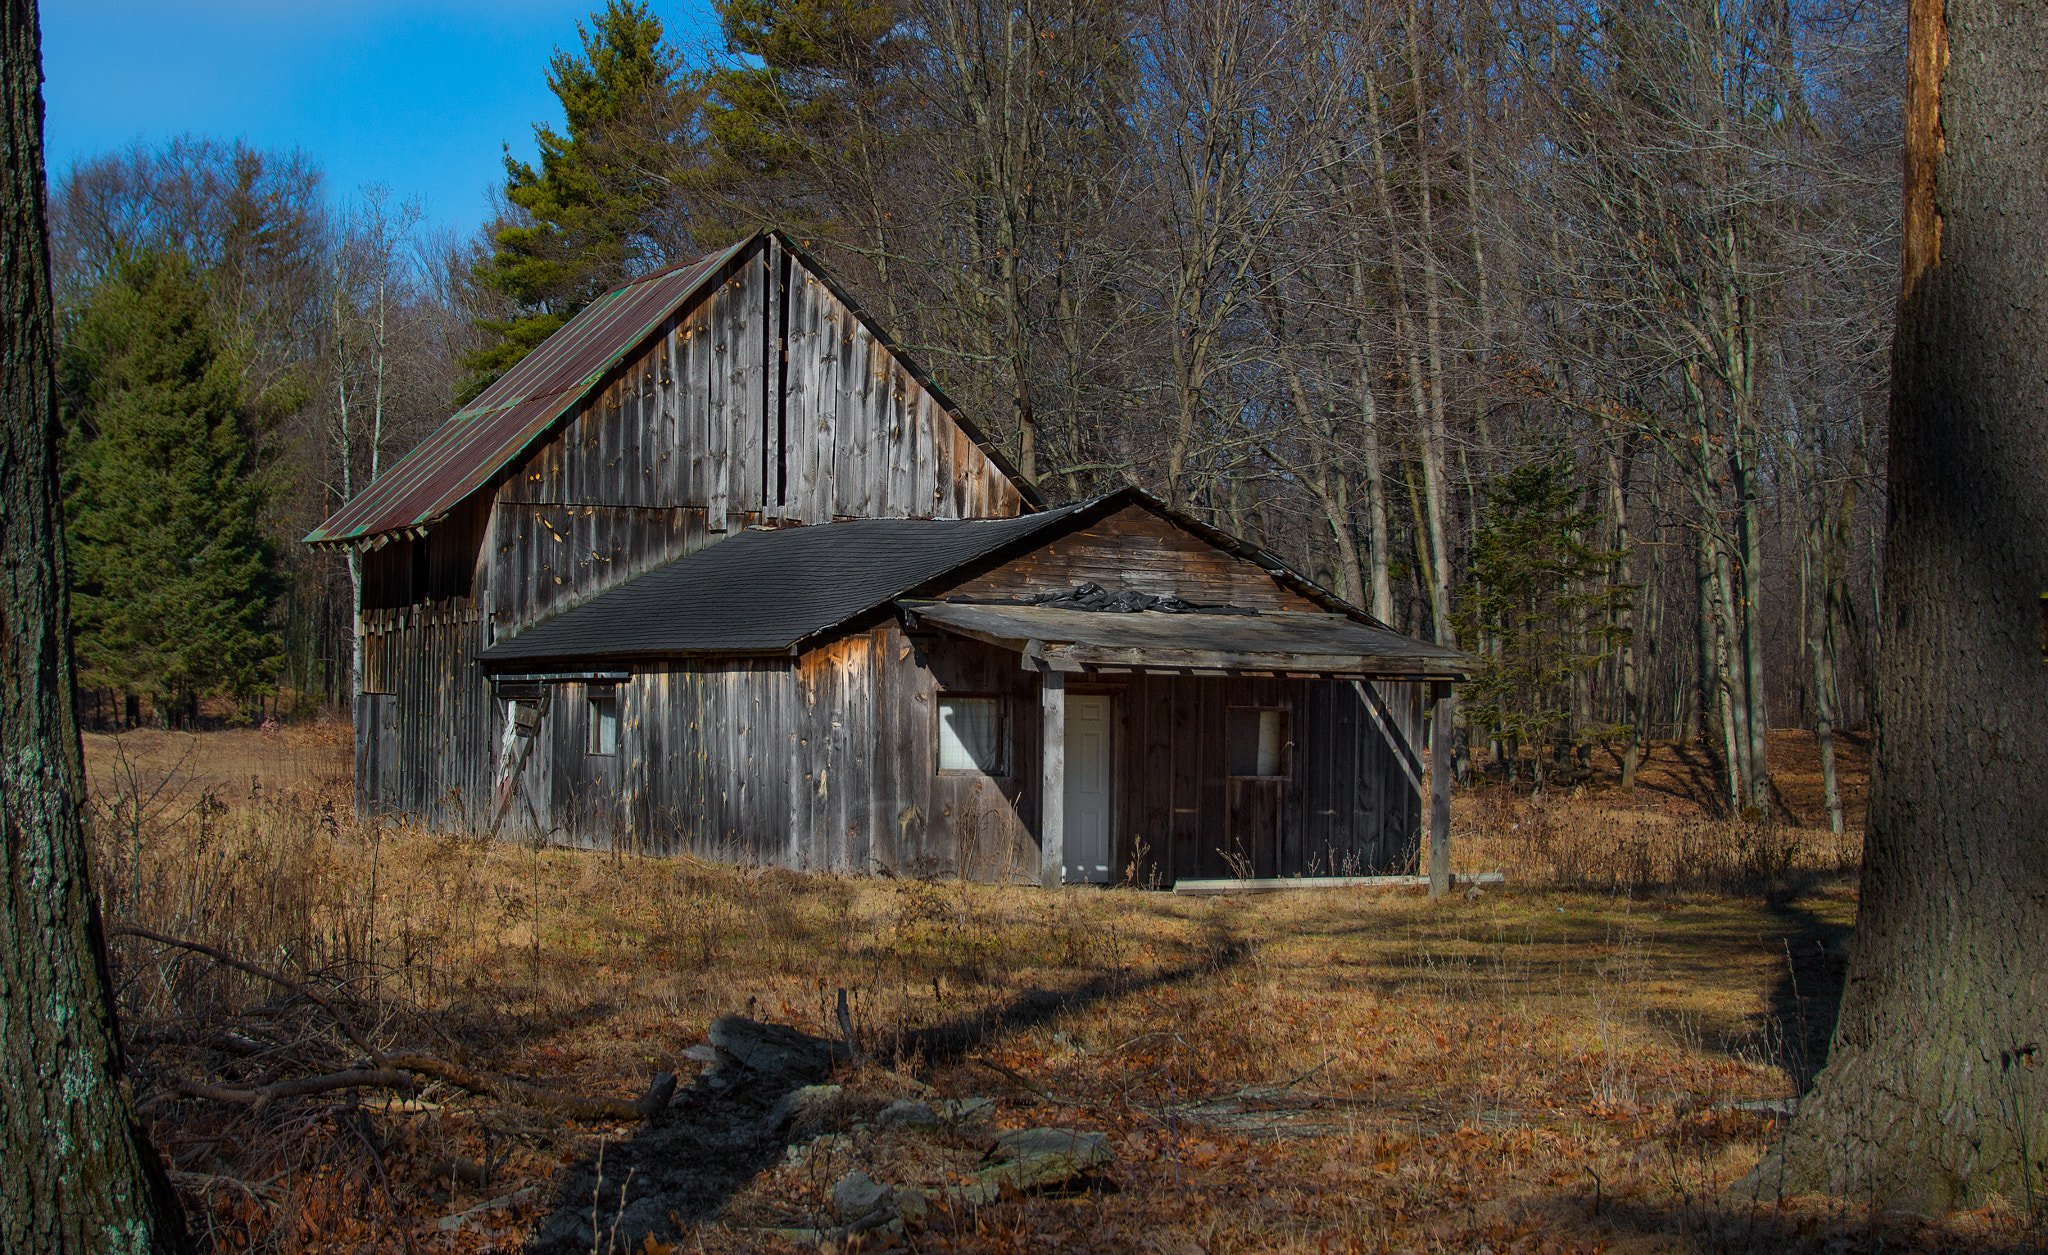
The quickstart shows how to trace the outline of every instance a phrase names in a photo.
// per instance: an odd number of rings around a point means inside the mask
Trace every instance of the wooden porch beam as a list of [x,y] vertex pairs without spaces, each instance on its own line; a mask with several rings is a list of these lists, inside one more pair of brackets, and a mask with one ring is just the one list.
[[1055,669],[1074,670],[1084,666],[1118,666],[1165,670],[1192,669],[1229,672],[1242,671],[1366,675],[1392,679],[1431,678],[1428,664],[1413,660],[1354,654],[1319,654],[1290,651],[1245,651],[1149,646],[1142,647],[1050,643],[1043,646],[1044,661]]
[[1452,724],[1455,708],[1454,688],[1450,682],[1439,681],[1432,683],[1433,717],[1431,756],[1431,812],[1429,894],[1431,899],[1445,897],[1450,887],[1449,817],[1452,776]]

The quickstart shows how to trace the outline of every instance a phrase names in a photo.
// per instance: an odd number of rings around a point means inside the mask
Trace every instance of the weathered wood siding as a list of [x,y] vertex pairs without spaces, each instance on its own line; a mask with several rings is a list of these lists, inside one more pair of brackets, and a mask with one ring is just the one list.
[[956,583],[936,595],[1007,596],[1066,588],[1077,582],[1093,582],[1110,591],[1131,590],[1156,595],[1175,594],[1195,603],[1233,605],[1250,609],[1319,612],[1326,608],[1278,583],[1263,567],[1214,546],[1146,509],[1133,505],[1019,558]]
[[[1122,737],[1119,840],[1113,865],[1119,873],[1137,864],[1141,880],[1226,877],[1243,867],[1258,877],[1412,872],[1418,858],[1422,797],[1402,771],[1394,747],[1372,721],[1358,692],[1346,681],[1268,678],[1188,678],[1144,674],[1108,689],[1069,682],[1069,692],[1115,692]],[[1230,707],[1280,708],[1287,711],[1292,762],[1285,778],[1241,778],[1228,775],[1227,728]],[[1406,702],[1411,684],[1380,684],[1390,702]]]
[[491,766],[488,756],[478,760],[474,748],[496,731],[487,688],[479,679],[474,661],[488,631],[480,605],[487,571],[480,555],[488,525],[488,503],[472,498],[424,538],[396,541],[363,556],[363,595],[358,625],[364,654],[363,691],[355,713],[356,783],[358,803],[366,813],[410,819],[445,827],[466,827],[488,806]]
[[1036,721],[1014,724],[1013,771],[1004,778],[936,771],[936,696],[940,689],[1009,694],[1017,711],[1029,709],[1036,680],[1019,669],[1014,654],[968,642],[945,641],[926,651],[890,623],[791,660],[678,661],[642,670],[618,685],[620,729],[616,755],[590,754],[589,683],[556,683],[504,831],[529,836],[538,824],[557,842],[819,870],[1032,879],[1036,865],[1035,812],[1020,811],[1020,796],[1036,769]]
[[890,517],[1014,517],[1024,505],[1017,488],[952,419],[948,412],[830,289],[771,238],[687,309],[678,312],[639,355],[508,473],[495,495],[490,612],[495,633],[508,633],[574,605],[658,564],[688,554],[750,525]]
[[[557,683],[506,832],[529,834],[538,823],[559,843],[826,870],[1036,882],[1038,865],[1040,735],[1036,675],[1022,670],[1013,651],[954,638],[907,636],[890,623],[793,660],[676,662],[641,671],[620,686],[618,753],[590,754],[588,684]],[[1117,720],[1117,794],[1113,867],[1146,881],[1231,875],[1239,865],[1261,876],[1382,873],[1414,870],[1423,802],[1354,686],[1345,681],[1139,675],[1070,680],[1070,693],[1112,695]],[[942,692],[1004,698],[1010,749],[1006,775],[937,771],[937,702]],[[1232,778],[1226,761],[1228,712],[1232,706],[1285,709],[1289,713],[1290,772],[1282,779]],[[1405,737],[1414,738],[1419,685],[1379,686]]]
[[[409,816],[436,827],[467,823],[489,791],[503,720],[476,665],[476,654],[495,640],[753,524],[828,522],[841,517],[1012,517],[1024,508],[1020,490],[959,427],[949,412],[819,279],[771,237],[715,278],[551,433],[420,540],[400,540],[366,555],[362,631],[382,670],[357,712],[358,802],[366,814]],[[629,776],[613,785],[637,798],[649,792]],[[838,680],[820,674],[816,691],[829,693]]]

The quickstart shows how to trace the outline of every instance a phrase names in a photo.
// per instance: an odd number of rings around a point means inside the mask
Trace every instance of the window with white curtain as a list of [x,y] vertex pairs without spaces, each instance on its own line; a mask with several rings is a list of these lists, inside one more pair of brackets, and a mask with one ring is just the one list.
[[989,776],[1006,776],[1008,772],[1008,741],[1003,700],[997,697],[952,695],[940,695],[938,702],[939,741],[938,767],[940,771],[978,772]]

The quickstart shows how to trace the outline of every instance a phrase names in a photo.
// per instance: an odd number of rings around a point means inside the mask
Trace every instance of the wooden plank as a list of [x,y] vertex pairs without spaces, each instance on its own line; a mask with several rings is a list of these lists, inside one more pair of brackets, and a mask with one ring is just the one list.
[[1312,750],[1308,750],[1304,738],[1309,717],[1308,682],[1277,679],[1271,682],[1277,704],[1287,711],[1288,771],[1276,798],[1275,829],[1276,867],[1283,869],[1280,874],[1300,874],[1306,871],[1304,838],[1308,827],[1303,814],[1303,775],[1316,766]]
[[764,295],[764,266],[758,256],[745,264],[725,286],[719,333],[722,339],[714,369],[722,378],[724,392],[722,413],[713,416],[727,431],[731,452],[729,472],[730,511],[758,515],[762,507],[761,327],[765,311],[759,307]]
[[1160,677],[1134,677],[1127,689],[1130,737],[1141,746],[1141,769],[1132,777],[1137,806],[1137,833],[1148,846],[1150,866],[1163,878],[1170,875],[1173,816],[1174,766],[1172,740],[1170,682]]
[[622,405],[615,415],[605,438],[604,495],[588,499],[601,502],[642,505],[649,504],[642,482],[640,462],[641,440],[652,424],[656,412],[651,384],[651,360],[644,354],[626,365],[621,381]]
[[1351,684],[1378,733],[1383,737],[1400,770],[1413,788],[1420,791],[1422,787],[1420,761],[1375,682],[1353,680]]
[[779,238],[770,236],[762,253],[765,322],[762,329],[763,361],[762,401],[763,441],[762,499],[764,516],[793,517],[788,505],[794,459],[790,445],[801,442],[790,428],[790,390],[793,381],[789,338],[794,330],[791,285],[793,267]]
[[702,441],[705,460],[703,496],[711,529],[724,533],[729,527],[733,444],[729,397],[729,348],[725,346],[726,308],[730,285],[722,285],[701,308],[701,320],[695,325],[692,342],[690,387],[701,394],[701,410],[691,425]]
[[[1195,896],[1348,889],[1407,888],[1427,886],[1431,879],[1427,876],[1394,874],[1357,876],[1190,879],[1177,881],[1174,885],[1174,893]],[[1472,873],[1453,873],[1454,883],[1464,885],[1501,885],[1507,883],[1503,871]]]
[[916,438],[915,415],[906,408],[900,365],[877,344],[872,349],[870,368],[877,376],[875,403],[882,418],[887,440],[888,473],[886,494],[878,507],[885,517],[913,516],[916,493]]
[[923,512],[931,517],[955,517],[953,506],[953,428],[949,418],[927,393],[921,396],[921,407],[925,420],[932,477],[930,497]]
[[1094,667],[1204,672],[1222,674],[1237,672],[1279,673],[1306,672],[1336,676],[1376,677],[1391,676],[1433,676],[1443,672],[1413,660],[1383,655],[1332,655],[1286,652],[1250,651],[1075,644],[1045,647],[1042,660],[1054,670],[1071,671]]
[[793,378],[800,373],[803,392],[800,406],[793,407],[792,432],[804,445],[802,460],[805,470],[800,488],[792,481],[793,505],[801,509],[805,522],[829,523],[836,511],[838,484],[839,401],[837,387],[838,335],[831,316],[835,302],[826,288],[806,272],[793,281],[793,316],[800,320],[802,332],[801,363],[793,357]]
[[835,513],[861,518],[876,517],[886,484],[888,464],[881,454],[886,446],[882,418],[874,403],[877,382],[870,366],[872,343],[868,329],[848,312],[839,319],[841,327],[837,394],[842,461]]

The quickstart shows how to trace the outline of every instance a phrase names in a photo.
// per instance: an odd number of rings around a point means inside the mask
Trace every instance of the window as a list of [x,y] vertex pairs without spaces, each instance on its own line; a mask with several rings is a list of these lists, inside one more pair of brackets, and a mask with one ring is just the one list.
[[595,755],[612,755],[617,753],[618,733],[618,699],[616,685],[593,685],[588,688],[589,753]]
[[975,772],[999,777],[1008,775],[1008,736],[1003,701],[999,697],[942,695],[938,701],[939,741],[938,767],[941,772],[954,771]]
[[1283,777],[1290,774],[1291,744],[1288,738],[1288,710],[1272,708],[1231,708],[1228,713],[1228,774],[1237,777]]

